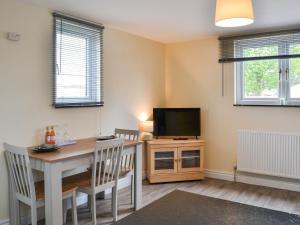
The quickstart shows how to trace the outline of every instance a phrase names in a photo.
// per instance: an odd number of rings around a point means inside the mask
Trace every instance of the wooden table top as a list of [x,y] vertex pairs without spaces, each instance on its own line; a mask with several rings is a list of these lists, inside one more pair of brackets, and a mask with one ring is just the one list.
[[[29,157],[33,159],[36,159],[48,162],[54,162],[66,160],[72,158],[80,157],[89,154],[93,153],[95,150],[96,142],[96,138],[89,138],[85,139],[75,140],[77,141],[75,144],[63,146],[58,150],[53,152],[43,153],[39,153],[32,151],[33,146],[28,148]],[[143,143],[139,141],[131,141],[125,140],[124,144],[124,148],[133,146],[139,144]]]

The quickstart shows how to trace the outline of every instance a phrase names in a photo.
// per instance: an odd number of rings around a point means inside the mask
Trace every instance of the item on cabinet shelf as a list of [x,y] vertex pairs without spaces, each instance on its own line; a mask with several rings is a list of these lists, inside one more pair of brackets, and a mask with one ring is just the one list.
[[179,137],[181,138],[173,138],[173,140],[189,140],[189,138],[183,138]]
[[201,108],[154,108],[153,110],[154,130],[153,135],[157,137],[157,138],[162,137],[177,137],[192,138],[196,137],[197,138],[201,136]]
[[202,140],[193,139],[187,140],[159,139],[155,139],[155,140],[147,142],[147,177],[150,183],[157,183],[178,181],[193,180],[199,180],[204,179],[204,148],[205,142]]

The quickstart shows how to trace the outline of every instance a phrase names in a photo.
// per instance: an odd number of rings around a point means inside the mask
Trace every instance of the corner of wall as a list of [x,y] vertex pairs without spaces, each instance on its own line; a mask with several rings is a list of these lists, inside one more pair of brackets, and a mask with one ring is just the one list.
[[164,98],[165,96],[164,102],[165,106],[168,106],[168,102],[169,98],[168,94],[169,92],[169,75],[170,77],[169,72],[169,45],[167,44],[165,44],[164,49],[165,50],[164,53],[165,54],[164,57],[164,67],[165,65],[164,74],[165,72],[164,77],[165,86],[164,84],[165,89],[164,92]]

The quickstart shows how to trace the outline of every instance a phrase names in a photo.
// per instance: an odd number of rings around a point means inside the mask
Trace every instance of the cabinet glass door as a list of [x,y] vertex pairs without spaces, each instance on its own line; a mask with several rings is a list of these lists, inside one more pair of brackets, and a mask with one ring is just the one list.
[[154,173],[174,173],[177,168],[177,159],[176,148],[167,148],[165,149],[154,149],[152,153],[153,155],[152,157],[153,161],[152,159],[153,166],[152,164],[153,172]]
[[183,148],[179,148],[178,154],[178,161],[179,163],[178,168],[179,172],[197,171],[201,171],[203,169],[202,167],[203,163],[202,154],[201,148],[197,147],[185,147]]

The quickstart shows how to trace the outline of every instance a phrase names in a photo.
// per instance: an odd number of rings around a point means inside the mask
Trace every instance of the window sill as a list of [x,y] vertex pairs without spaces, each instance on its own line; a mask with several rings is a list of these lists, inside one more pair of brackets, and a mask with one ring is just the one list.
[[100,107],[104,106],[104,102],[100,102],[102,103],[71,103],[67,104],[69,103],[57,104],[53,104],[54,108],[75,108],[90,107]]
[[239,107],[284,107],[288,108],[295,107],[300,107],[300,105],[265,105],[261,104],[263,105],[253,104],[254,105],[250,104],[235,104],[232,106]]

